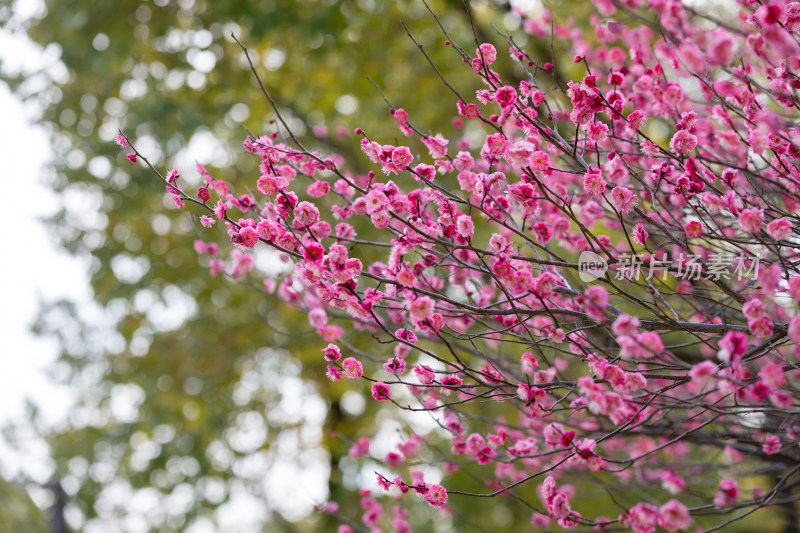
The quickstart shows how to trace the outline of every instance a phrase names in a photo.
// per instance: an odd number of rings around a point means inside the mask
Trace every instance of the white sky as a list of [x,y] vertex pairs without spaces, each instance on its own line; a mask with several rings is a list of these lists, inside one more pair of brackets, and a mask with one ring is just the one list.
[[[0,313],[0,424],[23,417],[26,398],[40,407],[47,420],[53,422],[64,417],[70,400],[67,391],[54,385],[45,372],[58,355],[55,342],[34,337],[30,331],[41,300],[50,301],[64,297],[86,302],[90,295],[85,267],[78,261],[61,252],[39,219],[53,212],[58,204],[54,193],[41,185],[41,176],[50,155],[45,131],[33,123],[37,110],[21,103],[4,84],[0,83],[0,173],[5,184],[5,223],[0,226],[0,293],[2,300]],[[0,31],[0,54],[7,72],[25,72],[42,65],[45,59],[41,51],[22,36]],[[21,469],[38,480],[46,479],[49,470],[45,462],[46,452],[43,448],[34,446],[27,457],[17,457],[5,450],[0,442],[0,473],[13,475]],[[22,2],[29,10],[35,10],[36,2]]]

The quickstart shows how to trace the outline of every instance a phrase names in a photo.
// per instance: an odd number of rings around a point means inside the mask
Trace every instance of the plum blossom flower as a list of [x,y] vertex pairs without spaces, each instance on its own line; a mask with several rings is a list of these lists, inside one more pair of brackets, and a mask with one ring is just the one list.
[[682,529],[688,528],[693,522],[690,516],[688,508],[683,504],[677,500],[671,499],[659,508],[660,515],[658,519],[658,524],[669,532],[673,532]]
[[632,234],[633,241],[638,244],[643,246],[645,243],[649,235],[642,224],[640,223],[634,227]]
[[533,153],[530,159],[529,165],[533,170],[538,171],[544,171],[548,169],[551,165],[551,161],[549,155],[545,152],[540,150]]
[[634,130],[640,130],[647,118],[647,115],[643,111],[637,110],[630,113],[627,119],[627,122],[630,128]]
[[514,105],[517,99],[517,94],[515,89],[511,86],[504,86],[497,89],[495,93],[495,99],[498,104],[504,109]]
[[701,387],[703,385],[718,372],[718,366],[712,361],[703,361],[693,366],[689,374],[694,384]]
[[337,368],[332,365],[328,365],[326,374],[328,378],[332,381],[336,382],[341,380],[342,378],[341,374]]
[[616,186],[611,192],[611,199],[616,209],[623,214],[627,214],[636,203],[637,199],[636,195],[628,188],[621,186]]
[[748,328],[753,335],[760,338],[765,338],[771,336],[774,330],[774,324],[770,317],[764,316],[760,318],[751,320],[748,321]]
[[701,236],[703,231],[703,225],[698,221],[690,221],[684,225],[684,231],[687,238],[695,238]]
[[403,359],[396,357],[391,357],[383,366],[385,371],[391,374],[398,375],[404,373],[406,368],[406,363]]
[[606,183],[601,174],[599,169],[595,168],[591,168],[584,176],[583,186],[585,192],[593,196],[600,196],[606,191]]
[[620,314],[612,325],[612,331],[616,336],[625,335],[629,336],[636,333],[640,324],[639,318],[622,313]]
[[697,145],[697,137],[685,130],[679,130],[671,139],[669,144],[673,151],[679,155],[684,155],[694,150]]
[[736,503],[738,496],[738,484],[734,479],[728,478],[723,478],[719,483],[719,489],[714,498],[714,506],[721,507]]
[[482,43],[476,51],[476,57],[482,60],[484,65],[490,65],[495,62],[497,57],[497,53],[495,48],[492,44],[488,43]]
[[305,227],[315,224],[319,219],[319,211],[315,205],[307,201],[303,201],[298,203],[294,210],[294,215],[297,222],[300,226]]
[[413,319],[419,322],[421,322],[431,318],[434,312],[435,305],[433,300],[427,296],[423,296],[409,302],[409,311]]
[[362,363],[353,357],[349,357],[342,361],[342,366],[345,377],[352,379],[357,379],[363,376],[363,367]]
[[528,165],[531,157],[535,151],[534,147],[531,143],[521,140],[517,140],[506,149],[504,156],[507,162],[514,168],[521,168]]
[[781,448],[781,443],[779,437],[772,435],[768,435],[766,440],[762,447],[763,452],[768,455],[772,455],[778,453]]
[[435,484],[431,484],[425,494],[425,499],[431,506],[439,508],[444,507],[448,499],[448,495],[446,489],[440,485]]
[[383,382],[375,382],[372,386],[372,394],[373,398],[377,401],[388,401],[391,397],[391,390],[389,385]]
[[771,237],[777,241],[785,240],[791,233],[793,228],[790,222],[784,218],[780,218],[775,220],[774,220],[767,225],[767,232]]
[[653,533],[656,529],[659,523],[660,517],[659,509],[654,505],[640,502],[633,506],[627,515],[627,520],[632,530],[637,533]]
[[241,240],[237,243],[246,248],[250,249],[254,247],[259,241],[259,237],[257,231],[254,227],[250,226],[244,226],[239,230],[238,235]]
[[463,215],[457,218],[456,225],[456,230],[458,234],[465,238],[471,238],[474,233],[474,224],[471,218],[467,215]]
[[743,230],[749,233],[757,233],[761,229],[764,217],[762,209],[753,208],[749,209],[743,209],[738,218],[739,223]]

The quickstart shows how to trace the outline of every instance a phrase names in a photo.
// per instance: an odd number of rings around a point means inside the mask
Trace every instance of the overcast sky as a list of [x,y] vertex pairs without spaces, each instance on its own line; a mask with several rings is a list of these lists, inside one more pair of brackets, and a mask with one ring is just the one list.
[[[41,175],[50,156],[46,132],[34,123],[37,113],[35,108],[23,105],[0,81],[0,172],[5,185],[3,224],[0,228],[0,291],[3,301],[0,307],[0,353],[2,357],[2,370],[0,374],[0,425],[23,416],[26,397],[40,406],[48,419],[54,422],[65,415],[68,397],[66,391],[55,386],[46,374],[57,354],[55,342],[34,337],[29,330],[35,319],[40,300],[49,301],[65,297],[87,302],[89,292],[85,269],[78,260],[68,257],[49,236],[40,219],[53,212],[58,204],[54,193],[41,185]],[[0,55],[5,73],[29,72],[44,65],[47,60],[39,49],[22,36],[0,31]],[[5,453],[0,458],[0,471],[7,475],[15,473],[21,465],[20,459]],[[37,462],[39,455],[25,458],[25,470],[32,476],[48,475],[46,465]],[[26,12],[35,11],[38,2],[25,0]]]

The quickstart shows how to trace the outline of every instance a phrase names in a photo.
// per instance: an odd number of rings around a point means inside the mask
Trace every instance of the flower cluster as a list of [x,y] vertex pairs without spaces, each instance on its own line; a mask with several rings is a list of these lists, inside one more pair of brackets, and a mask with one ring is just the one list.
[[[253,276],[252,248],[276,249],[291,271],[266,280],[267,291],[305,312],[320,338],[328,378],[371,393],[373,399],[401,412],[428,411],[441,429],[422,436],[412,435],[384,458],[370,457],[384,467],[377,484],[396,498],[417,492],[433,507],[447,509],[448,491],[414,471],[410,485],[394,474],[425,458],[426,443],[449,441],[448,473],[462,468],[485,480],[491,495],[512,494],[533,510],[534,525],[625,527],[637,532],[676,531],[697,522],[719,524],[769,504],[776,491],[796,481],[800,424],[797,359],[800,339],[800,232],[800,114],[800,3],[740,1],[740,14],[727,23],[671,0],[596,1],[589,32],[514,11],[529,36],[569,41],[577,55],[563,73],[507,40],[508,66],[520,79],[506,80],[491,68],[504,60],[495,45],[482,42],[473,54],[451,42],[446,43],[485,85],[472,97],[453,96],[454,123],[482,133],[449,140],[441,133],[420,133],[406,109],[390,110],[407,143],[372,138],[360,128],[354,131],[371,172],[354,174],[339,155],[322,156],[278,132],[245,140],[244,148],[258,158],[260,173],[240,197],[201,167],[205,185],[195,194],[183,188],[177,170],[164,180],[177,205],[189,200],[207,211],[200,220],[206,228],[221,221],[234,248],[226,265],[219,250],[198,245],[214,274],[224,271],[236,278]],[[734,252],[746,262],[761,261],[754,279],[702,276],[677,283],[673,277],[580,278],[577,256],[590,251],[611,265],[634,253],[648,263],[667,256],[695,255],[700,271],[708,272],[710,256]],[[594,475],[619,481],[612,503],[624,509],[610,518],[577,511]],[[761,460],[776,474],[775,490],[758,492],[745,504],[739,504],[737,476],[756,484],[753,473]],[[365,526],[377,529],[384,505],[367,491],[362,498]],[[380,340],[373,353],[360,353],[348,339],[363,331]],[[384,520],[400,532],[409,530],[402,507]],[[360,439],[349,450],[354,458],[369,457],[370,439]],[[791,490],[782,492],[784,504],[798,500]],[[536,481],[540,502],[531,497],[530,484]],[[645,4],[655,17],[637,11]]]

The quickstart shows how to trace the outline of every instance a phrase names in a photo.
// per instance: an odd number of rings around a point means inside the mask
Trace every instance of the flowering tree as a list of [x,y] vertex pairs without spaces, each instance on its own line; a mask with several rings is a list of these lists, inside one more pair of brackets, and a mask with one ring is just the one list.
[[[552,57],[530,55],[511,34],[499,36],[511,57],[501,58],[495,45],[476,40],[475,48],[454,42],[443,24],[440,44],[486,85],[474,95],[460,93],[456,81],[441,77],[452,96],[453,124],[465,134],[449,140],[384,98],[404,140],[374,138],[357,126],[353,131],[372,170],[357,173],[343,157],[313,149],[294,133],[250,63],[274,115],[274,131],[245,139],[243,148],[258,158],[260,173],[241,191],[196,165],[206,184],[197,190],[183,186],[179,170],[159,171],[124,133],[117,137],[131,162],[143,161],[162,179],[177,208],[195,209],[209,236],[193,245],[211,272],[253,283],[306,313],[317,335],[328,378],[365,391],[403,420],[425,415],[432,423],[425,432],[406,432],[390,452],[377,456],[370,438],[337,435],[351,445],[350,455],[376,471],[362,493],[363,516],[328,501],[319,510],[341,517],[340,531],[410,531],[407,512],[415,497],[446,513],[501,497],[528,511],[532,525],[649,531],[734,527],[753,512],[789,529],[796,527],[800,463],[797,347],[800,337],[797,209],[800,205],[800,132],[796,126],[800,62],[800,3],[740,1],[738,14],[727,22],[672,0],[597,0],[590,31],[555,21],[547,11],[534,18],[513,10],[529,37],[550,41]],[[254,269],[254,251],[272,249],[283,270],[269,275]],[[484,485],[481,491],[463,490],[469,479]],[[421,59],[437,69],[421,43]],[[516,79],[503,79],[498,63]]]

